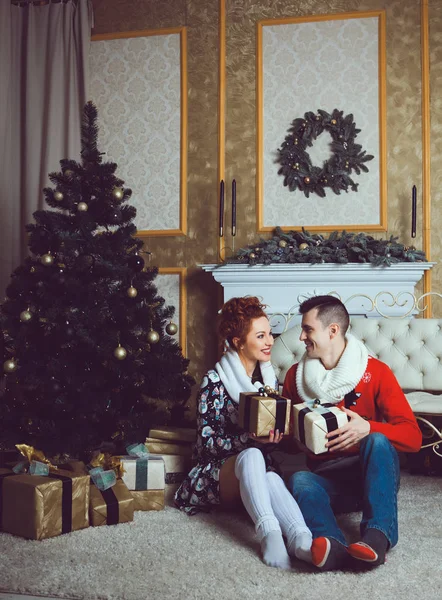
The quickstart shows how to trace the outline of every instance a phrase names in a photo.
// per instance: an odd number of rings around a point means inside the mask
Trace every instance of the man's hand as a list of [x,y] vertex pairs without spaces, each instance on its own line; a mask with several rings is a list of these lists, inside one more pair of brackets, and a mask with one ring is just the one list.
[[326,443],[326,446],[330,452],[341,451],[349,448],[357,444],[370,433],[370,423],[355,412],[345,408],[340,409],[345,412],[350,419],[348,423],[341,427],[327,434],[326,437],[331,438],[337,437]]
[[280,442],[283,438],[283,434],[280,433],[278,429],[275,431],[271,430],[268,438],[266,437],[257,437],[255,433],[250,434],[251,436],[252,437],[261,443],[265,444],[268,443],[274,443],[276,444]]

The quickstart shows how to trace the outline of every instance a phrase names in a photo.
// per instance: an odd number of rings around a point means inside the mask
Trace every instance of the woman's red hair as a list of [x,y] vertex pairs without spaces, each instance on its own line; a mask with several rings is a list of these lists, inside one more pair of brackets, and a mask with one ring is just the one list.
[[233,338],[239,338],[240,343],[244,343],[247,335],[251,328],[251,324],[253,320],[261,317],[268,317],[264,311],[265,305],[261,303],[257,297],[241,297],[233,298],[226,302],[222,308],[220,316],[219,327],[219,334],[223,347],[226,341],[234,349]]

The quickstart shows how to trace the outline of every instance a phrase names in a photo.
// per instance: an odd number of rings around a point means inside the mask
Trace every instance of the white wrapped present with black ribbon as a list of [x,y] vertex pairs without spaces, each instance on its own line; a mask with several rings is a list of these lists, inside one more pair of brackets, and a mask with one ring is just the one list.
[[143,444],[127,446],[128,456],[121,456],[120,458],[124,471],[122,477],[123,480],[129,490],[164,490],[165,486],[165,465],[162,456],[149,454],[146,450]]
[[345,425],[348,421],[346,413],[336,406],[329,404],[320,405],[319,401],[313,401],[309,403],[294,404],[293,408],[294,428],[294,438],[315,454],[321,454],[329,451],[325,445],[331,438],[327,439],[325,435]]

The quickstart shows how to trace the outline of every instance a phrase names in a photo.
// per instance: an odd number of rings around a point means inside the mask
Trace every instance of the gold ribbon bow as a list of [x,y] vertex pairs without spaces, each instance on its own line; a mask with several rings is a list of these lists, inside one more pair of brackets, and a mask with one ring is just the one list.
[[48,465],[50,469],[57,469],[58,467],[54,465],[47,459],[42,451],[36,449],[32,446],[25,444],[16,444],[16,447],[18,450],[28,462],[35,461],[44,463]]
[[121,462],[120,458],[113,456],[109,453],[104,453],[100,452],[97,456],[92,459],[89,463],[91,467],[101,467],[105,470],[114,470],[116,474],[117,478],[121,478],[125,470]]

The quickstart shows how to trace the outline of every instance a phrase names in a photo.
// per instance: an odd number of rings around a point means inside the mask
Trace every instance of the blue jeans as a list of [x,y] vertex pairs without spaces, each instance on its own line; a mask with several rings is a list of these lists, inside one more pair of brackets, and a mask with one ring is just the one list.
[[[335,512],[349,512],[362,509],[362,519],[360,527],[361,537],[368,528],[378,529],[386,536],[390,548],[395,546],[398,540],[397,497],[400,480],[400,470],[397,452],[385,436],[379,433],[371,433],[360,442],[359,460],[343,459],[341,468],[336,462],[336,468],[318,468],[319,473],[303,471],[292,474],[289,479],[288,488],[298,503],[307,524],[315,538],[323,536],[334,539],[347,546],[346,540],[336,521]],[[352,463],[346,467],[346,462]]]

